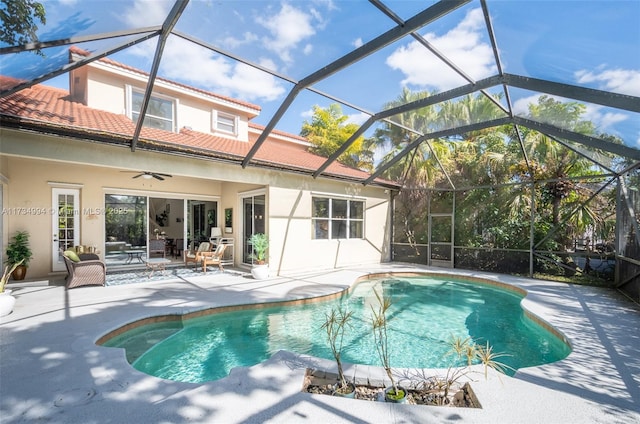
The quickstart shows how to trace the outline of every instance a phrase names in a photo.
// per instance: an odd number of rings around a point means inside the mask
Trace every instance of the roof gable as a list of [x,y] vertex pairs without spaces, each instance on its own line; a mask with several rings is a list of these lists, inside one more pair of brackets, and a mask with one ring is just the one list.
[[[164,85],[171,87],[187,94],[190,93],[201,95],[217,103],[233,105],[239,107],[248,112],[251,116],[255,117],[260,113],[261,107],[257,105],[230,97],[222,95],[167,79],[160,77],[155,77],[155,84]],[[108,58],[102,58],[97,61],[90,63],[84,66],[94,67],[101,64],[110,67],[117,68],[131,74],[141,76],[144,80],[148,80],[149,76],[147,72],[113,60]],[[89,57],[92,53],[72,45],[69,49],[71,61],[76,61],[82,58]]]

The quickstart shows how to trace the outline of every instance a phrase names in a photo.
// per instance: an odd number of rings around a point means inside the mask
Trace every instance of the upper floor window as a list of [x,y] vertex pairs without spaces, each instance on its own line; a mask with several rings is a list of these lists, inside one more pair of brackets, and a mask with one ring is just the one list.
[[312,215],[313,231],[312,238],[317,239],[362,239],[364,236],[364,201],[347,199],[341,199],[317,197],[312,197]]
[[237,117],[233,115],[228,114],[216,111],[213,111],[213,127],[214,131],[219,131],[229,133],[236,135],[237,133]]
[[[143,125],[147,127],[160,129],[175,132],[175,102],[173,99],[161,97],[156,95],[152,95],[149,102],[144,120]],[[138,121],[144,96],[143,92],[135,90],[131,90],[131,115],[134,122]]]

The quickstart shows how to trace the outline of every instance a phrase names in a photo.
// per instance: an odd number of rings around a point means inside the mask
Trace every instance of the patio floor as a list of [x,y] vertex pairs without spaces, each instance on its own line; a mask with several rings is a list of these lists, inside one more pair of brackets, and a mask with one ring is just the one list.
[[[381,264],[373,267],[342,269],[310,274],[285,276],[258,281],[239,271],[183,274],[160,280],[140,278],[140,283],[65,290],[63,286],[49,285],[47,281],[10,285],[18,299],[13,313],[0,319],[0,423],[40,422],[55,423],[329,423],[405,423],[412,422],[521,423],[640,423],[640,308],[615,291],[498,275],[456,270],[456,274],[477,276],[522,287],[530,293],[522,305],[563,333],[572,344],[574,351],[564,360],[544,366],[522,369],[513,377],[491,373],[488,379],[476,375],[472,387],[482,405],[480,409],[402,405],[344,399],[300,392],[306,367],[332,367],[332,362],[282,351],[257,366],[234,369],[227,378],[203,384],[180,383],[158,379],[136,371],[126,361],[123,351],[95,345],[99,337],[133,320],[168,313],[182,313],[208,307],[301,298],[335,292],[351,285],[359,277],[372,272],[404,272],[427,271],[448,274],[448,270],[399,264]],[[354,366],[359,374],[372,374],[381,371],[374,367]]]

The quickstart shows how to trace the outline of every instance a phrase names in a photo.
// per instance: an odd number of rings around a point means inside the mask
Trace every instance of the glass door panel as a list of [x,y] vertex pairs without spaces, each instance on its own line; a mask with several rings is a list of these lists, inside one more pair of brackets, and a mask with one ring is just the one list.
[[79,231],[79,190],[75,189],[52,188],[52,231],[53,235],[52,242],[52,271],[62,271],[66,269],[62,255],[63,251],[74,246],[79,245],[80,236]]
[[258,195],[243,198],[243,256],[243,263],[248,264],[253,264],[253,247],[249,240],[253,234],[266,232],[266,199],[265,195]]
[[195,249],[200,243],[205,241],[209,242],[212,235],[212,228],[219,228],[220,224],[218,221],[218,201],[194,200],[189,200],[187,210],[187,246]]
[[108,265],[139,265],[146,253],[147,241],[147,196],[141,196],[105,194],[105,260]]

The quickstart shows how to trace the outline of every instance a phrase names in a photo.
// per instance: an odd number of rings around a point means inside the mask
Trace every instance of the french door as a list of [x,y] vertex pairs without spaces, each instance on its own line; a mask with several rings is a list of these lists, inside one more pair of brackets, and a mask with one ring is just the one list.
[[243,221],[242,231],[243,245],[243,263],[248,264],[252,264],[253,259],[253,247],[249,240],[253,234],[266,232],[266,197],[263,193],[256,195],[246,196],[242,198]]
[[66,267],[61,253],[68,248],[79,245],[80,233],[79,190],[68,188],[52,188],[52,271],[64,271]]

